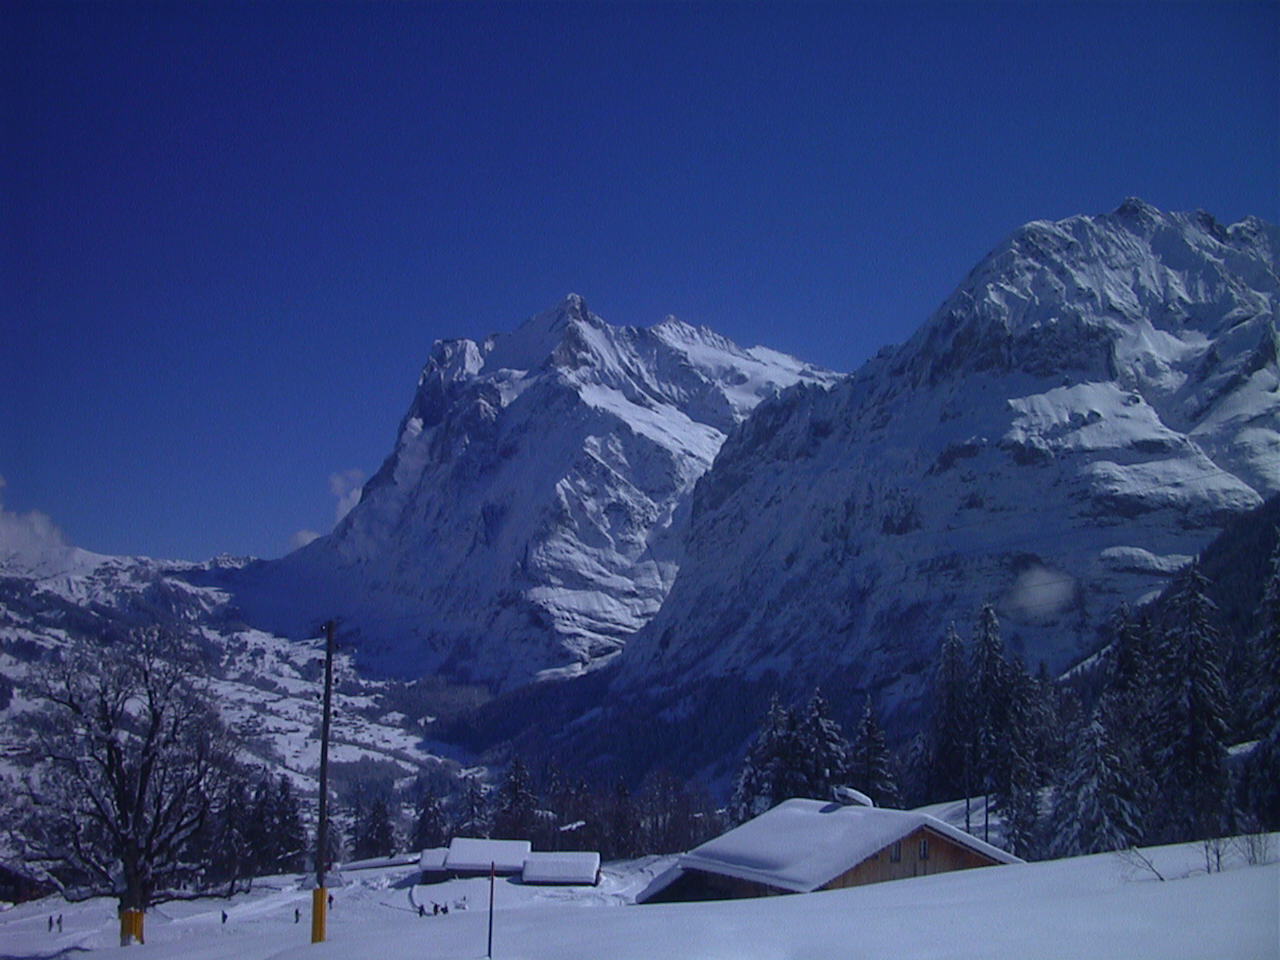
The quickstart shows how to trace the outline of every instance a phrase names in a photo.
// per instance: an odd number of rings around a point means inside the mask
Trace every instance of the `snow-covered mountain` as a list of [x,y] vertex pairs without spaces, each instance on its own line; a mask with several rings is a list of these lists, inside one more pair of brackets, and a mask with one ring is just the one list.
[[649,328],[611,326],[589,311],[580,296],[570,295],[560,305],[486,341],[441,341],[434,346],[390,456],[364,488],[359,503],[332,532],[279,561],[248,567],[233,588],[245,612],[283,630],[297,630],[304,618],[338,613],[347,631],[360,637],[360,661],[383,672],[414,677],[430,671],[507,688],[541,677],[578,673],[607,661],[658,611],[680,564],[689,498],[695,482],[709,468],[725,437],[759,402],[796,383],[830,384],[837,376],[765,348],[742,349],[716,333],[669,318]]
[[[673,768],[688,772],[733,755],[771,688],[798,693],[817,682],[850,711],[872,690],[882,711],[911,718],[948,620],[966,625],[984,600],[996,601],[1006,637],[1031,666],[1063,667],[1096,642],[1098,624],[1121,603],[1152,595],[1229,521],[1280,492],[1280,230],[1253,218],[1223,227],[1205,213],[1166,213],[1130,200],[1111,214],[1027,224],[986,257],[916,335],[844,378],[759,347],[745,351],[712,332],[670,318],[648,329],[609,326],[574,296],[506,335],[436,343],[389,457],[336,530],[280,561],[184,564],[98,556],[70,548],[33,517],[0,544],[0,677],[50,645],[147,621],[188,623],[218,647],[244,722],[262,714],[264,755],[298,772],[314,674],[314,640],[320,621],[338,615],[360,666],[409,679],[429,675],[511,691],[533,681],[617,666],[576,685],[542,685],[491,705],[503,734],[471,736],[474,746],[602,708],[555,742],[569,762],[616,762],[635,771],[684,753]],[[426,762],[415,738],[431,705],[396,709],[372,695],[349,710],[375,726],[349,735],[370,756]]]
[[[223,719],[242,737],[242,761],[290,777],[301,794],[309,798],[317,792],[319,695],[322,688],[324,645],[322,637],[299,640],[276,636],[243,624],[225,591],[196,582],[239,569],[245,560],[223,557],[201,564],[96,554],[68,546],[47,522],[29,538],[4,537],[0,543],[0,775],[10,772],[9,754],[15,746],[8,726],[13,717],[34,705],[24,694],[24,679],[33,664],[74,642],[111,643],[128,636],[134,629],[156,625],[197,638],[207,655],[213,678],[210,683]],[[340,654],[336,663],[333,763],[339,777],[344,764],[356,764],[406,777],[445,762],[423,748],[423,714],[408,717],[395,707],[405,699],[395,685],[360,679],[350,654]]]
[[798,387],[761,406],[728,440],[695,491],[683,562],[662,610],[628,646],[617,690],[679,690],[711,677],[749,682],[775,672],[785,687],[820,682],[881,693],[880,701],[910,711],[948,621],[967,627],[982,601],[996,601],[1007,638],[1029,663],[1062,667],[1095,639],[1097,624],[1121,603],[1149,596],[1212,539],[1225,522],[1280,490],[1280,376],[1277,371],[1280,231],[1252,217],[1225,227],[1205,213],[1165,213],[1132,199],[1110,214],[1027,224],[987,256],[913,338],[880,354],[844,383]]

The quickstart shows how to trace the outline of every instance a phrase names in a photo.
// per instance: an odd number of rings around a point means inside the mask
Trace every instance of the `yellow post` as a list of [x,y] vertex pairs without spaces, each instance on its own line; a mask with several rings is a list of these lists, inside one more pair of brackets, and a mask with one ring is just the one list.
[[140,943],[145,943],[143,932],[143,911],[134,909],[123,909],[120,914],[120,937],[122,946],[130,945],[135,942]]
[[321,886],[313,889],[312,910],[311,943],[324,942],[326,938],[327,914],[327,890]]

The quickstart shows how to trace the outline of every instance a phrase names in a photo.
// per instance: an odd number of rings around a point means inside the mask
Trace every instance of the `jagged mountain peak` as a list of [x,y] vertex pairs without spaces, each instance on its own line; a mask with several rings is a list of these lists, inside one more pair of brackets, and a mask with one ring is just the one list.
[[[895,371],[916,387],[988,371],[1022,371],[1036,376],[1058,371],[1088,378],[1110,379],[1117,365],[1129,364],[1140,378],[1146,360],[1133,362],[1131,346],[1144,355],[1193,350],[1230,328],[1252,322],[1260,341],[1278,290],[1277,228],[1255,218],[1224,228],[1206,212],[1166,213],[1132,197],[1111,214],[1074,216],[1060,221],[1033,221],[1014,232],[980,262],[926,324],[895,355]],[[1167,357],[1155,356],[1157,367]]]
[[743,349],[712,331],[669,318],[651,327],[613,326],[590,312],[581,296],[573,295],[510,331],[484,339],[436,342],[390,456],[364,489],[359,503],[330,534],[246,577],[241,602],[284,631],[293,625],[273,614],[266,583],[286,594],[304,589],[330,597],[361,628],[364,660],[383,670],[415,676],[432,669],[502,687],[518,684],[549,671],[580,671],[604,663],[658,608],[678,565],[689,496],[698,477],[709,468],[726,434],[761,401],[798,382],[833,382],[838,376],[773,351]]

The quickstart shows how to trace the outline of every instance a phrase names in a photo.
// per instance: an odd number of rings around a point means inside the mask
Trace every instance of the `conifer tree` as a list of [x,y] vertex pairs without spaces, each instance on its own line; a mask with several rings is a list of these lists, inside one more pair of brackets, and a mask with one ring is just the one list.
[[245,829],[255,874],[273,874],[302,869],[307,848],[306,833],[302,822],[300,809],[288,779],[282,775],[274,782],[263,769],[253,794],[251,810]]
[[353,830],[352,857],[358,860],[390,855],[395,851],[396,843],[395,834],[386,797],[379,794],[357,807],[357,814]]
[[276,846],[276,859],[271,865],[274,872],[289,872],[303,870],[307,846],[306,830],[303,823],[300,805],[294,793],[290,780],[283,774],[278,779],[271,810],[271,821],[278,838]]
[[789,776],[782,778],[783,792],[792,796],[822,799],[832,799],[834,787],[845,783],[849,757],[849,745],[838,722],[831,717],[828,705],[820,690],[815,688],[802,714],[794,724],[794,758],[788,769]]
[[306,836],[297,802],[288,779],[282,775],[274,782],[265,768],[261,773],[253,794],[252,814],[246,829],[252,852],[255,874],[272,874],[301,869],[306,847]]
[[1213,625],[1214,607],[1206,593],[1207,581],[1195,566],[1180,581],[1172,599],[1172,616],[1159,650],[1158,707],[1154,729],[1155,770],[1164,806],[1161,819],[1167,828],[1156,835],[1163,840],[1205,839],[1219,835],[1227,825],[1229,809],[1229,783],[1226,748],[1227,726],[1227,699],[1221,677],[1217,631]]
[[488,805],[484,788],[478,776],[467,777],[467,783],[463,799],[463,804],[455,835],[467,837],[486,838],[490,836],[490,821],[488,813]]
[[990,831],[989,816],[992,804],[992,791],[1002,777],[999,769],[1001,741],[1007,736],[1009,671],[1006,661],[996,613],[992,604],[985,603],[979,613],[973,651],[973,708],[972,735],[974,764],[987,799],[984,804],[983,839],[989,841]]
[[1017,856],[1029,858],[1034,854],[1039,818],[1039,791],[1044,774],[1037,760],[1037,752],[1044,733],[1041,727],[1043,714],[1037,701],[1038,688],[1026,674],[1020,660],[1015,660],[1008,673],[1009,687],[1006,698],[1006,734],[996,745],[996,773],[994,804],[1005,821],[1006,846]]
[[1255,666],[1255,691],[1251,699],[1256,703],[1254,729],[1259,736],[1267,737],[1280,722],[1280,528],[1276,533],[1276,545],[1270,558],[1269,571],[1264,588],[1260,611],[1262,623],[1253,643]]
[[266,872],[266,864],[271,860],[273,855],[270,825],[267,820],[271,785],[265,770],[259,769],[256,774],[256,781],[250,796],[248,814],[244,827],[250,851],[250,861],[248,865],[251,875],[256,876]]
[[517,756],[511,763],[504,781],[495,796],[493,819],[493,831],[496,836],[509,839],[528,839],[534,830],[537,807],[537,799],[532,790],[529,773],[521,759]]
[[1056,833],[1051,842],[1052,851],[1059,856],[1072,856],[1125,848],[1139,842],[1144,835],[1141,806],[1142,788],[1134,781],[1135,759],[1117,735],[1118,713],[1113,699],[1107,696],[1099,705],[1076,739],[1070,768],[1057,794],[1053,817]]
[[1269,574],[1264,589],[1261,606],[1261,627],[1254,639],[1255,679],[1251,699],[1255,705],[1253,727],[1260,740],[1244,765],[1242,793],[1243,804],[1253,822],[1265,830],[1280,830],[1280,530],[1277,530],[1277,541],[1271,557]]
[[939,649],[932,690],[932,709],[930,713],[927,743],[928,751],[926,800],[944,800],[968,794],[970,765],[972,757],[972,738],[970,670],[963,643],[953,622],[948,628]]
[[606,842],[601,854],[609,858],[627,858],[636,856],[641,853],[640,844],[639,818],[635,802],[624,780],[620,780],[616,783],[609,801],[608,806]]
[[252,799],[244,776],[236,776],[223,785],[211,802],[211,815],[200,837],[196,839],[199,850],[207,851],[202,858],[207,861],[206,876],[211,884],[225,884],[228,896],[241,888],[241,880],[248,884],[256,873],[256,858],[250,843],[250,824],[252,820]]
[[851,785],[868,796],[877,806],[897,809],[903,806],[884,733],[876,719],[870,695],[866,701],[851,755],[849,774]]
[[735,821],[742,822],[762,813],[788,797],[783,795],[785,770],[793,755],[794,726],[791,714],[781,703],[776,693],[772,698],[761,728],[747,753],[737,780],[730,807]]
[[415,810],[415,814],[410,846],[414,850],[419,851],[445,846],[448,838],[448,825],[441,802],[424,787],[419,795]]

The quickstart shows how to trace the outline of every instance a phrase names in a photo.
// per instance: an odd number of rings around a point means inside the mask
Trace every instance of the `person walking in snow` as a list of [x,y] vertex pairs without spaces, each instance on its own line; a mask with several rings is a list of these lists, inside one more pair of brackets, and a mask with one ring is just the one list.
[[51,914],[48,919],[48,931],[51,933],[53,929],[54,921],[53,917]]
[[300,909],[295,906],[295,924],[300,923]]
[[56,921],[57,929],[60,934],[63,929],[63,915],[59,914]]
[[228,915],[225,910],[221,910],[221,922],[224,926],[227,921]]

